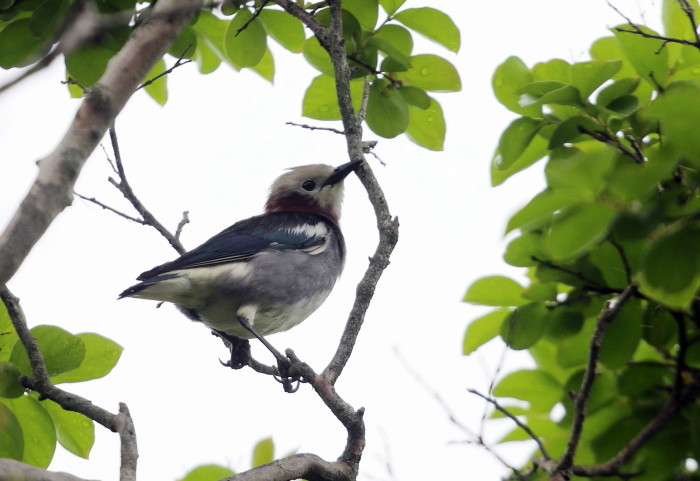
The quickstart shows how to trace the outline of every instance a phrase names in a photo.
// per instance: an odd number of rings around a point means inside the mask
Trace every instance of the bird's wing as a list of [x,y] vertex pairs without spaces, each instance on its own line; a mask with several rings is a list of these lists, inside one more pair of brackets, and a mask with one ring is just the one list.
[[177,259],[154,268],[141,274],[137,279],[145,280],[164,273],[175,270],[209,266],[232,262],[244,262],[261,252],[267,250],[308,250],[321,245],[325,242],[329,230],[323,218],[313,214],[291,213],[268,213],[241,221],[224,230],[196,248]]

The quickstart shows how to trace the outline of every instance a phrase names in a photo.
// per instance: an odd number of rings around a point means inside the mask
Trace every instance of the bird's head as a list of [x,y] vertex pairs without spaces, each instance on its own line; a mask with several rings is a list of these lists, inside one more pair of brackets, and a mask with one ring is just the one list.
[[273,182],[265,208],[266,212],[312,212],[326,216],[337,222],[339,218],[343,194],[343,181],[345,177],[355,170],[362,161],[352,161],[336,168],[323,164],[316,164],[296,167],[292,168]]

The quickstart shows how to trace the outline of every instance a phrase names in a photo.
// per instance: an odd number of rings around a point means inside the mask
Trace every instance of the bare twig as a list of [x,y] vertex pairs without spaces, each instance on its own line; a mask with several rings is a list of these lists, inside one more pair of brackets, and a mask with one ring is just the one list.
[[143,204],[133,191],[127,179],[122,161],[117,137],[115,128],[113,125],[109,130],[110,139],[115,157],[115,165],[120,179],[117,181],[111,178],[109,180],[122,194],[132,205],[143,219],[138,221],[139,223],[151,226],[159,232],[180,255],[184,254],[186,250],[179,239],[179,235],[174,235],[158,221],[155,217]]
[[571,468],[578,445],[586,416],[586,409],[596,374],[596,368],[604,333],[609,323],[615,318],[626,303],[636,292],[635,284],[629,284],[616,300],[607,302],[596,322],[596,326],[589,345],[589,356],[583,378],[578,392],[573,399],[574,409],[571,433],[567,447],[555,470],[556,473],[563,473]]
[[592,131],[581,125],[576,128],[578,128],[579,132],[589,136],[596,140],[614,147],[627,156],[633,159],[637,164],[643,164],[646,160],[639,149],[638,145],[634,144],[634,150],[629,149],[616,138],[611,136],[603,131]]
[[184,211],[182,215],[182,217],[180,221],[176,227],[176,230],[174,235],[175,239],[179,240],[183,230],[184,226],[190,222],[189,215],[189,211]]
[[337,134],[342,135],[346,135],[343,131],[336,129],[328,127],[323,127],[313,126],[306,124],[300,124],[293,122],[289,121],[285,123],[288,125],[295,126],[310,130],[314,130],[327,131]]
[[519,427],[527,433],[536,443],[540,451],[546,460],[551,459],[544,445],[538,436],[527,425],[523,423],[514,415],[504,407],[499,404],[496,400],[473,389],[467,389],[467,391],[483,399],[494,406],[494,408],[501,412],[514,422]]
[[146,224],[143,219],[133,217],[118,210],[110,206],[105,204],[93,197],[88,197],[74,191],[74,195],[84,200],[94,204],[100,207],[126,219],[130,221],[142,224]]
[[266,6],[271,0],[263,0],[260,5],[253,14],[250,19],[249,19],[236,31],[234,36],[236,37],[250,25],[250,23],[254,21],[260,14]]
[[161,78],[173,72],[177,68],[192,62],[192,59],[184,59],[184,57],[191,48],[190,44],[182,53],[173,66],[169,68],[155,76],[145,81],[138,86],[136,90],[139,90],[151,84]]

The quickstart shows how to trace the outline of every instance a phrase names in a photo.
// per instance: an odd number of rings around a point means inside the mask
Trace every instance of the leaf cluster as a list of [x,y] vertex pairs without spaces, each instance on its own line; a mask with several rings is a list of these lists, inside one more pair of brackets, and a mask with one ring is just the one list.
[[[79,413],[65,410],[53,401],[40,398],[36,392],[26,392],[20,383],[20,376],[32,377],[32,372],[26,352],[16,333],[4,304],[0,302],[0,427],[0,458],[11,458],[46,469],[53,457],[57,443],[76,455],[87,459],[94,442],[94,421]],[[56,326],[40,325],[30,331],[36,339],[45,361],[48,372],[54,384],[81,382],[103,377],[111,371],[121,356],[122,346],[96,333],[83,333],[74,335]]]
[[[343,5],[343,32],[347,54],[353,71],[352,95],[356,113],[361,110],[366,87],[366,124],[373,132],[385,138],[392,138],[405,133],[412,141],[425,148],[442,150],[446,127],[440,102],[428,93],[460,91],[461,81],[455,67],[442,56],[415,53],[413,35],[417,33],[452,52],[457,52],[460,45],[459,30],[447,14],[430,7],[401,9],[405,1],[389,0],[344,0]],[[237,71],[248,67],[272,83],[275,75],[275,61],[267,41],[271,39],[291,53],[299,54],[321,74],[310,82],[303,99],[302,115],[317,120],[340,120],[332,63],[328,53],[315,36],[307,37],[302,21],[277,7],[274,2],[225,2],[219,10],[202,10],[171,45],[167,55],[181,62],[194,61],[202,74],[210,74],[226,63]],[[73,0],[2,0],[0,4],[0,67],[7,68],[29,65],[45,61],[51,48],[63,38],[64,32],[74,28],[83,12]],[[130,35],[151,14],[151,4],[127,0],[100,0],[95,3],[105,22],[96,34],[83,39],[79,45],[65,53],[66,74],[71,95],[78,97],[101,78],[110,59],[118,53]],[[164,56],[146,76],[145,91],[160,104],[167,102],[167,63]],[[329,7],[322,3],[304,6],[318,23],[328,26],[330,21]],[[380,22],[380,6],[386,17]]]
[[[694,29],[698,15],[698,2],[663,1],[665,35],[631,23],[610,29],[613,35],[595,40],[590,49],[591,60],[571,64],[558,58],[529,67],[517,57],[508,58],[493,73],[493,90],[504,107],[519,115],[503,132],[491,164],[492,184],[497,185],[536,163],[544,163],[546,187],[510,218],[506,233],[515,234],[503,255],[509,265],[527,268],[525,284],[503,276],[488,276],[471,284],[464,301],[498,308],[469,324],[464,341],[465,355],[497,336],[512,349],[529,351],[537,367],[508,374],[495,387],[493,395],[527,401],[527,407],[509,407],[514,415],[523,415],[552,458],[561,457],[569,442],[575,411],[571,396],[578,393],[592,351],[591,340],[601,312],[629,285],[636,286],[635,296],[622,307],[605,331],[597,361],[595,381],[587,399],[585,425],[575,458],[576,465],[597,466],[617,455],[647,424],[657,422],[663,430],[642,446],[623,471],[639,473],[638,480],[672,480],[675,473],[684,472],[686,459],[700,459],[700,443],[697,434],[700,414],[694,403],[664,421],[660,415],[670,398],[679,399],[690,390],[694,400],[700,377],[700,250],[700,174],[700,139],[695,130],[700,123],[700,49]],[[501,441],[530,439],[518,427]]]

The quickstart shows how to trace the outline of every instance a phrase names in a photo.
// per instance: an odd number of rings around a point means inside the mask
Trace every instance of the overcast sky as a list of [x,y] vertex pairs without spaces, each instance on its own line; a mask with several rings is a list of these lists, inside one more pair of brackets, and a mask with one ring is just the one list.
[[[466,359],[460,353],[466,323],[484,311],[460,302],[467,286],[476,278],[492,274],[523,275],[502,262],[506,219],[544,185],[537,168],[496,188],[489,187],[489,163],[500,133],[514,117],[492,95],[490,80],[495,67],[510,55],[520,56],[528,65],[558,57],[571,62],[588,60],[588,46],[623,20],[602,0],[512,0],[469,2],[435,0],[429,4],[450,14],[462,31],[462,47],[458,56],[428,42],[418,42],[414,53],[437,53],[458,65],[464,91],[437,96],[445,111],[448,129],[444,153],[428,152],[402,138],[380,141],[375,151],[387,165],[368,158],[385,191],[392,213],[401,219],[400,242],[381,281],[351,361],[336,386],[340,394],[356,408],[365,406],[368,442],[361,468],[361,479],[501,479],[505,468],[480,448],[462,443],[469,436],[450,421],[446,410],[410,371],[415,370],[464,423],[478,432],[484,403],[465,392],[470,387],[486,392],[503,351],[495,342]],[[246,470],[254,442],[273,435],[280,454],[295,450],[335,459],[344,447],[345,431],[306,384],[291,396],[269,377],[222,368],[217,360],[228,355],[221,342],[168,306],[156,310],[154,302],[115,298],[141,272],[177,256],[157,232],[126,221],[78,199],[54,223],[11,282],[10,289],[20,297],[30,325],[56,324],[74,333],[96,331],[126,347],[118,367],[105,379],[67,387],[116,413],[118,401],[127,402],[135,421],[140,451],[139,474],[142,480],[175,480],[200,463],[215,463]],[[169,76],[170,101],[163,109],[142,92],[136,94],[116,123],[127,174],[139,197],[164,224],[174,229],[183,211],[189,209],[191,221],[181,239],[191,249],[234,222],[261,212],[270,182],[288,167],[319,162],[337,165],[348,160],[341,136],[286,126],[285,121],[311,122],[299,116],[304,88],[316,74],[303,60],[275,47],[277,73],[274,86],[249,71],[238,73],[223,65],[214,75],[200,76],[192,63]],[[54,149],[78,106],[60,83],[65,69],[57,63],[0,97],[0,223],[6,223],[36,175],[35,161]],[[348,246],[347,268],[326,304],[298,328],[269,338],[279,349],[289,347],[319,372],[334,352],[358,282],[376,245],[373,214],[359,181],[351,175],[347,181],[342,223]],[[97,426],[97,440],[89,462],[59,449],[51,468],[106,481],[118,480],[118,436]],[[126,211],[130,209],[106,180],[111,171],[100,148],[85,166],[75,190]],[[658,27],[661,6],[659,1],[617,0],[614,4],[632,18]],[[519,464],[529,452],[521,443],[495,447],[513,463]],[[512,427],[507,421],[486,424],[486,438],[493,441]],[[509,353],[505,362],[507,370],[529,365],[526,356]],[[253,345],[259,358],[269,361],[268,354]],[[406,7],[426,6],[422,1],[408,0]],[[0,72],[0,83],[15,73]],[[368,130],[365,139],[378,139]]]

